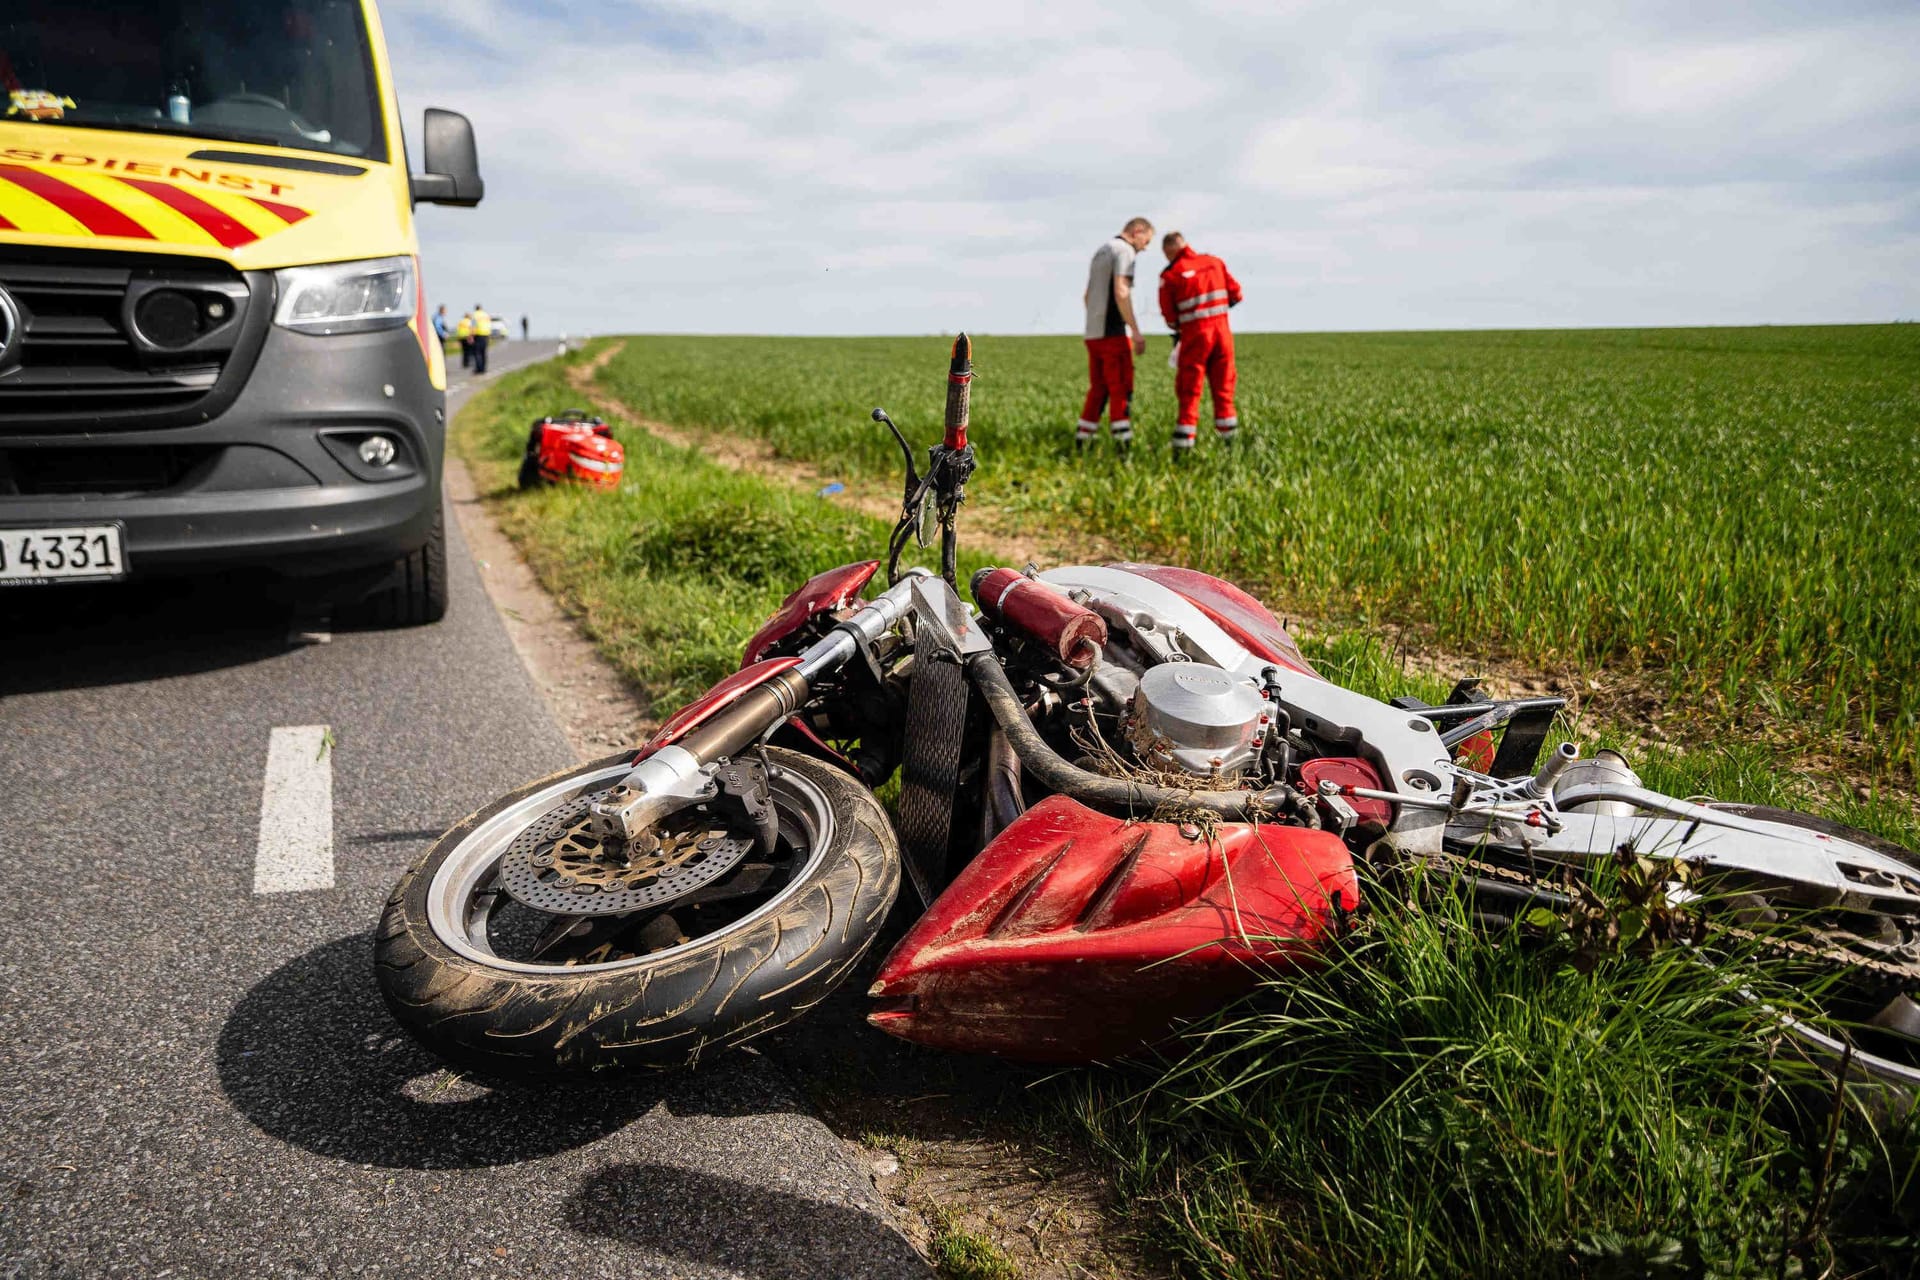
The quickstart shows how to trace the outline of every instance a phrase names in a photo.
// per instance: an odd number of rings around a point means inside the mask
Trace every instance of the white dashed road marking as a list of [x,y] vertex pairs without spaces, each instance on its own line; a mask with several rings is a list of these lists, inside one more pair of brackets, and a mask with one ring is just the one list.
[[260,894],[333,888],[334,881],[331,752],[328,725],[273,727],[270,736],[262,797],[253,890]]

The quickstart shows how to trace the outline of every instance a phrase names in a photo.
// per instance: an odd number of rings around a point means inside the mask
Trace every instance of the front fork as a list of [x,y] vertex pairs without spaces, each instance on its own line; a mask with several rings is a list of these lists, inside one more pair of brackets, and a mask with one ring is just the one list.
[[803,652],[798,664],[742,692],[735,700],[677,740],[651,753],[589,807],[596,833],[606,847],[649,849],[658,839],[651,833],[662,820],[681,809],[720,797],[726,763],[798,712],[806,703],[817,680],[839,669],[890,630],[913,604],[915,583],[929,574],[918,567],[834,628],[829,634]]

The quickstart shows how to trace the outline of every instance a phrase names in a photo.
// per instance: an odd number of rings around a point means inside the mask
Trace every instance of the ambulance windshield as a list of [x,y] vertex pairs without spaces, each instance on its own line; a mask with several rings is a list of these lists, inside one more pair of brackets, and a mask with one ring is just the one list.
[[129,129],[340,154],[384,162],[388,149],[359,0],[6,0],[0,15],[0,84],[7,123],[39,122],[103,129]]

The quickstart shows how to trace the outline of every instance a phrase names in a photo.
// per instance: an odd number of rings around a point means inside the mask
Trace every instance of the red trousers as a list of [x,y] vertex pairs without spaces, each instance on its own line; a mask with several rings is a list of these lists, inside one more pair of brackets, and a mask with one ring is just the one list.
[[1089,367],[1089,386],[1077,428],[1077,436],[1083,440],[1090,439],[1096,432],[1102,412],[1110,406],[1110,430],[1116,440],[1124,441],[1131,438],[1130,405],[1134,381],[1134,367],[1131,340],[1125,336],[1086,339]]
[[1178,414],[1173,443],[1178,447],[1190,446],[1196,437],[1203,378],[1212,393],[1215,429],[1222,439],[1232,439],[1238,425],[1234,396],[1237,377],[1232,333],[1224,317],[1193,322],[1181,331],[1175,382]]

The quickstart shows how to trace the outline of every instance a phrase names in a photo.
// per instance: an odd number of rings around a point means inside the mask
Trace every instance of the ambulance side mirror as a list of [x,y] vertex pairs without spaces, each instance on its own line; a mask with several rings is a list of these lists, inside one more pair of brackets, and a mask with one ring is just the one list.
[[414,202],[470,207],[479,204],[484,194],[484,183],[479,171],[474,133],[468,118],[456,112],[429,107],[425,113],[423,144],[423,172],[411,176],[411,191]]

